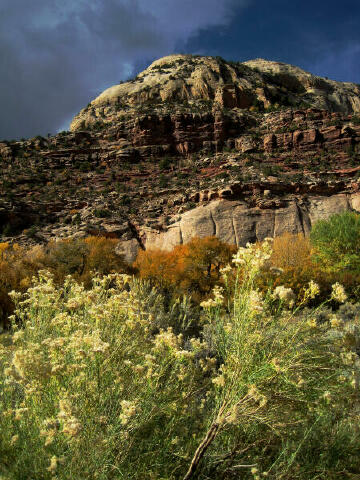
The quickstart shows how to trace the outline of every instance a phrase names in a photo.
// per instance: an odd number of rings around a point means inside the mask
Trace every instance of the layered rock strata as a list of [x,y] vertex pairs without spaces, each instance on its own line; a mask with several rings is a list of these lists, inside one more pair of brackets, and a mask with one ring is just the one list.
[[239,245],[287,232],[307,234],[317,220],[343,210],[359,210],[360,143],[359,86],[319,78],[290,65],[260,60],[242,63],[228,62],[216,57],[169,56],[154,63],[134,80],[110,88],[92,102],[73,119],[71,132],[64,132],[47,138],[39,137],[18,142],[0,141],[0,225],[1,241],[16,241],[22,244],[34,244],[56,238],[76,238],[91,235],[103,235],[119,239],[118,250],[129,262],[133,261],[139,248],[171,248],[196,236],[215,235],[225,241]]

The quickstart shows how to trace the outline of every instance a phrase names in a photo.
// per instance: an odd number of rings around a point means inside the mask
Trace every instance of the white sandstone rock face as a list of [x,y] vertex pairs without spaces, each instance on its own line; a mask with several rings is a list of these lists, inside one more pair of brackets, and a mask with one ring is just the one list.
[[360,212],[360,193],[355,193],[350,196],[350,200],[351,208],[356,211],[359,212]]
[[340,213],[347,210],[351,210],[350,200],[351,202],[351,196],[346,194],[339,194],[334,196],[326,197],[318,197],[312,198],[309,211],[309,215],[312,225],[316,223],[318,220],[327,219],[331,215],[336,213]]
[[275,209],[248,208],[245,202],[238,201],[216,200],[207,205],[198,207],[181,215],[181,219],[170,226],[166,232],[156,232],[149,229],[143,231],[146,249],[155,249],[169,250],[180,244],[189,242],[193,237],[203,237],[215,235],[221,240],[227,243],[243,246],[248,242],[260,241],[267,237],[277,237],[287,232],[309,234],[312,225],[321,219],[325,219],[333,214],[352,209],[360,212],[360,193],[348,194],[343,193],[327,197],[314,196],[308,198],[307,202],[296,200],[288,200],[286,207]]

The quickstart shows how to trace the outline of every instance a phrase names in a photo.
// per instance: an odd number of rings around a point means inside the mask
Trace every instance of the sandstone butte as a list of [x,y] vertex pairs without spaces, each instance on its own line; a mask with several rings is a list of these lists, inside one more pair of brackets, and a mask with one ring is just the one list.
[[227,242],[239,245],[288,232],[308,234],[315,221],[344,210],[360,211],[360,85],[338,82],[312,75],[295,66],[259,59],[242,63],[226,61],[220,58],[185,55],[172,55],[157,60],[135,78],[108,88],[77,115],[71,123],[71,131],[44,138],[40,136],[22,141],[0,141],[0,221],[1,241],[15,241],[25,244],[41,243],[53,238],[75,238],[98,234],[119,239],[118,251],[131,263],[139,249],[158,248],[169,249],[196,236],[214,235]]

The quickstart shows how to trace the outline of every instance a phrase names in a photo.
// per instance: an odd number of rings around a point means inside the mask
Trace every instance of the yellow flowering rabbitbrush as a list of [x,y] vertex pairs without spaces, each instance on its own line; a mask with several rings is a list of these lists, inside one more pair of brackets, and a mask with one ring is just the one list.
[[[42,271],[25,295],[13,295],[16,305],[10,338],[0,336],[0,467],[10,479],[30,478],[68,480],[118,478],[133,480],[154,479],[178,480],[243,477],[247,479],[264,477],[305,480],[338,478],[339,472],[360,472],[358,415],[360,366],[358,351],[360,340],[359,316],[319,310],[298,310],[289,308],[293,299],[291,292],[284,287],[263,294],[259,291],[257,281],[271,254],[271,239],[261,244],[239,249],[232,265],[223,271],[221,283],[200,308],[186,297],[173,302],[147,282],[121,275],[94,276],[92,288],[87,290],[68,276],[62,287],[55,287],[51,275]],[[314,282],[304,286],[304,302],[318,294],[319,289]],[[334,285],[332,298],[338,302],[345,299],[344,290]],[[350,310],[356,312],[356,304]]]

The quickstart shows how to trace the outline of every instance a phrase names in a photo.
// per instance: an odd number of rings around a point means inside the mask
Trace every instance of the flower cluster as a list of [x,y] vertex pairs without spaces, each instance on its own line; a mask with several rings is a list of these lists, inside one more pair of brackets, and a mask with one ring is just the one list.
[[48,418],[44,420],[43,424],[43,428],[40,432],[40,436],[45,438],[45,446],[52,444],[58,431],[60,427],[60,422],[58,419],[52,418]]
[[173,333],[173,329],[170,327],[166,330],[161,329],[159,334],[155,336],[154,343],[154,349],[157,350],[169,349],[178,350],[181,345],[182,341],[182,335],[178,336]]
[[55,475],[57,468],[58,464],[58,460],[56,456],[52,456],[50,462],[50,466],[46,469],[53,475]]
[[33,343],[28,343],[26,348],[20,348],[15,351],[12,362],[16,372],[22,379],[27,379],[32,378],[43,379],[47,377],[51,374],[51,365],[44,357],[44,353],[41,348],[41,345]]
[[240,247],[237,252],[233,257],[233,263],[237,266],[243,266],[250,270],[258,270],[270,259],[272,252],[272,243],[273,239],[267,237],[262,244],[261,247],[256,244],[247,243],[245,247]]
[[314,299],[320,292],[320,288],[318,284],[312,280],[308,283],[308,287],[305,290],[304,299]]
[[295,300],[295,295],[292,289],[290,288],[286,288],[285,286],[281,285],[282,286],[277,286],[273,292],[273,297],[277,299],[278,299],[287,306],[291,308],[294,306]]
[[224,301],[224,297],[223,295],[224,289],[223,287],[216,285],[212,291],[214,298],[210,298],[201,302],[200,306],[206,309],[212,308],[213,307],[217,307],[222,305]]
[[77,437],[80,432],[82,428],[81,424],[77,418],[73,415],[73,411],[71,403],[68,399],[63,399],[59,401],[59,412],[57,416],[58,420],[62,423],[62,432],[66,435],[71,438]]
[[135,416],[137,412],[137,407],[135,403],[130,401],[124,400],[121,402],[121,406],[122,410],[119,418],[122,424],[125,425],[130,421],[131,417]]
[[347,296],[345,290],[343,286],[337,282],[336,283],[332,285],[332,289],[331,298],[337,302],[342,303],[343,303],[347,300]]
[[263,303],[263,297],[262,293],[258,290],[251,290],[249,294],[249,303],[250,309],[256,313],[260,313],[263,312],[264,308]]

